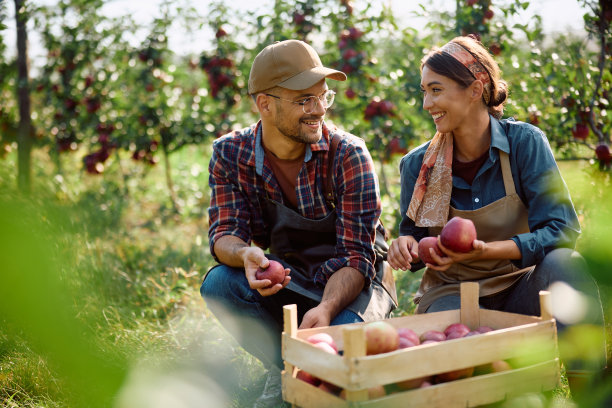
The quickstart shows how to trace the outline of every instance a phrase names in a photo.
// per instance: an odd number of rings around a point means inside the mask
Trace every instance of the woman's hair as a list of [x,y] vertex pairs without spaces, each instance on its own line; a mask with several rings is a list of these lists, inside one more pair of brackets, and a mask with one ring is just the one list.
[[[490,98],[488,104],[483,97],[483,102],[488,108],[490,114],[497,118],[501,118],[508,95],[508,84],[499,76],[501,75],[500,68],[491,55],[481,43],[473,35],[456,37],[450,41],[459,45],[472,55],[478,63],[480,63],[487,73],[491,81]],[[438,74],[449,78],[466,88],[476,79],[467,67],[461,62],[450,54],[445,52],[439,48],[435,48],[428,53],[421,61],[421,72],[425,65],[430,69]]]

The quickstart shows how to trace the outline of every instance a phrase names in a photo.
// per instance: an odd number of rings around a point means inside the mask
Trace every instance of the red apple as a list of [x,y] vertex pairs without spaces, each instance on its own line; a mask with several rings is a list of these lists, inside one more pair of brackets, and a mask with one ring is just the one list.
[[402,327],[397,329],[398,334],[400,337],[400,341],[402,337],[403,338],[411,342],[416,345],[420,344],[420,340],[418,335],[411,329]]
[[467,378],[472,376],[474,372],[474,367],[468,367],[466,368],[460,369],[447,372],[439,374],[435,377],[441,382],[445,382],[452,381],[464,378]]
[[415,343],[408,339],[404,337],[399,337],[398,349],[401,349],[413,347],[417,345],[419,344]]
[[421,343],[422,341],[423,345],[425,341],[432,340],[438,342],[446,340],[446,335],[442,332],[434,330],[430,330],[425,332],[420,336]]
[[322,383],[320,379],[305,371],[301,370],[299,370],[296,376],[296,378],[306,382],[314,386],[318,386]]
[[383,321],[376,321],[365,324],[366,350],[367,355],[379,354],[397,350],[399,345],[399,335],[395,327],[390,324]]
[[406,380],[398,382],[394,385],[401,390],[408,390],[422,387],[424,382],[429,382],[429,384],[432,379],[431,380],[431,376],[425,376],[427,377],[423,377]]
[[342,391],[341,387],[339,387],[333,384],[326,381],[321,381],[318,387],[318,388],[330,393],[337,395]]
[[282,264],[278,262],[273,260],[269,260],[269,264],[267,268],[263,269],[261,267],[257,269],[255,276],[257,280],[270,280],[271,283],[268,287],[274,286],[275,284],[282,283],[285,278],[285,269]]
[[310,336],[305,340],[308,342],[314,344],[321,342],[322,342],[329,344],[337,353],[338,349],[338,348],[333,338],[329,334],[325,333],[317,333]]
[[317,342],[319,343],[314,343],[313,346],[331,354],[337,354],[337,352],[332,346],[327,343],[323,342]]
[[609,161],[611,158],[610,147],[605,143],[601,143],[599,144],[598,144],[595,150],[596,156],[600,161]]
[[432,265],[437,265],[430,253],[429,249],[433,248],[436,253],[440,256],[444,256],[444,255],[438,246],[436,237],[424,237],[419,241],[418,246],[418,255],[421,261],[425,263],[434,264]]
[[589,128],[586,124],[582,123],[577,123],[572,129],[572,134],[575,139],[584,140],[588,137],[589,133]]
[[456,323],[449,325],[444,331],[447,340],[463,337],[468,333],[470,332],[470,329],[465,325],[461,323]]
[[471,220],[458,217],[453,217],[443,228],[440,234],[440,241],[443,246],[455,252],[470,252],[473,248],[473,242],[477,237],[476,230],[474,224]]

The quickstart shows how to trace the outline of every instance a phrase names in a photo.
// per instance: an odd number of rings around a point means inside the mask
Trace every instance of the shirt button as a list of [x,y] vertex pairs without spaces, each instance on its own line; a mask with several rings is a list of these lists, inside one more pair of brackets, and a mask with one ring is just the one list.
[[479,198],[475,198],[474,201],[477,203],[480,201]]

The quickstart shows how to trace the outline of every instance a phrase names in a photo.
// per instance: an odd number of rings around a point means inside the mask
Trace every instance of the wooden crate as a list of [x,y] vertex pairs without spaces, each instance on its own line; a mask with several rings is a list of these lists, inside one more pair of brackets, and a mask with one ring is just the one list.
[[[282,354],[285,364],[282,379],[283,399],[293,405],[305,408],[349,407],[384,407],[395,408],[418,407],[471,407],[495,402],[529,392],[539,392],[554,389],[558,384],[560,375],[557,345],[556,325],[550,310],[550,293],[540,291],[541,317],[530,316],[480,309],[478,305],[478,283],[462,283],[461,288],[461,310],[456,310],[394,318],[384,320],[397,328],[406,327],[420,334],[428,330],[442,330],[452,323],[460,322],[473,329],[480,326],[489,326],[495,330],[483,334],[398,350],[388,353],[366,356],[364,323],[360,323],[301,330],[297,330],[297,310],[295,305],[284,306],[284,331],[282,337]],[[368,388],[489,363],[499,360],[511,360],[514,368],[507,371],[481,375],[392,394],[368,400]],[[345,399],[296,378],[298,367],[323,380],[345,389]],[[330,334],[344,354],[333,355],[317,348],[304,339],[320,331]]]

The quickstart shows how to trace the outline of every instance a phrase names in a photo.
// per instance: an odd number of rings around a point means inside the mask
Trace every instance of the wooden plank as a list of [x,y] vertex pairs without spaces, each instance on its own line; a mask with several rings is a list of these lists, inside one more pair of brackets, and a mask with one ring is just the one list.
[[551,293],[548,291],[540,291],[539,294],[541,314],[541,320],[549,320],[553,318],[552,311],[552,304]]
[[344,388],[349,382],[348,377],[348,373],[345,362],[342,356],[328,353],[299,338],[291,338],[284,332],[282,336],[283,348],[283,359],[287,362],[304,370],[315,376],[323,379]]
[[485,309],[480,309],[480,324],[484,326],[488,326],[494,329],[514,327],[536,323],[541,321],[540,317],[497,311]]
[[283,378],[283,399],[290,403],[303,408],[318,408],[322,407],[335,408],[345,408],[349,406],[346,401],[330,393],[296,378],[287,376]]
[[[298,326],[297,309],[297,305],[294,304],[290,305],[285,305],[283,309],[284,331],[289,337],[294,338],[297,336]],[[295,366],[285,360],[284,365],[285,371],[290,374],[293,378],[296,374]],[[286,342],[283,341],[281,346],[282,348],[281,353],[284,354],[284,349],[286,346]]]
[[460,317],[460,321],[471,329],[473,330],[480,326],[479,301],[479,284],[475,282],[462,282],[460,285],[460,296],[461,302]]
[[498,360],[512,359],[516,364],[527,365],[554,358],[556,354],[554,323],[549,321],[516,328],[502,329],[479,335],[437,343],[418,346],[378,355],[358,358],[359,370],[350,375],[350,382],[344,389],[365,389],[377,385],[394,383],[400,381],[483,364]]
[[354,406],[362,408],[408,408],[415,407],[442,408],[456,408],[473,407],[491,403],[518,396],[530,392],[540,392],[555,388],[559,378],[559,363],[557,359],[520,369],[468,378],[419,389],[392,394],[384,397],[364,402],[359,402]]
[[[353,377],[358,374],[358,373],[361,368],[358,363],[358,358],[366,356],[366,343],[365,332],[363,326],[357,326],[355,327],[348,327],[343,330],[344,347],[344,360],[347,365],[348,369],[349,382],[353,382]],[[360,389],[363,387],[357,387],[359,389],[347,388],[346,385],[342,388],[346,388],[346,399],[351,402],[358,401],[364,401],[368,399],[368,393],[367,389]]]

